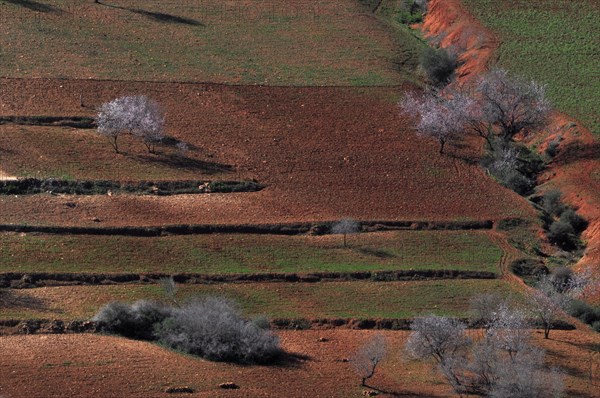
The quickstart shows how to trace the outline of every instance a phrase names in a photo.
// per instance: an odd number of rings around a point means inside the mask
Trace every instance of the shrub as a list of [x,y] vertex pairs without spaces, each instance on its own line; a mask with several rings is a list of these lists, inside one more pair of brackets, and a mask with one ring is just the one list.
[[92,320],[100,324],[100,330],[110,333],[116,334],[131,338],[142,339],[148,340],[153,338],[153,333],[154,325],[162,322],[171,315],[172,310],[159,303],[144,300],[140,300],[131,305],[118,302],[113,302],[106,305],[96,314]]
[[[526,195],[532,192],[535,185],[535,181],[522,172],[524,167],[519,156],[519,149],[514,146],[496,142],[498,149],[488,152],[481,162],[482,166],[504,186],[522,195]],[[528,172],[527,174],[533,174]]]
[[544,265],[543,261],[535,259],[519,259],[511,263],[510,267],[512,272],[516,275],[522,277],[533,277],[546,274],[549,272],[548,268]]
[[556,245],[565,250],[572,250],[577,248],[579,242],[576,234],[575,230],[572,225],[562,219],[551,224],[550,228],[547,232],[547,236],[550,242]]
[[281,354],[278,338],[267,329],[241,317],[240,313],[233,303],[225,299],[212,297],[201,299],[196,299],[172,311],[172,315],[155,328],[156,336],[161,343],[171,348],[212,360],[248,363],[266,363]]
[[592,325],[593,328],[595,324],[600,322],[600,308],[595,308],[583,301],[579,300],[571,300],[566,308],[566,310],[570,315],[575,317],[585,323]]
[[420,56],[420,65],[426,74],[430,82],[437,87],[443,87],[453,80],[458,63],[456,55],[442,48],[438,49],[427,47]]
[[556,156],[558,154],[559,150],[560,143],[560,139],[556,139],[549,142],[545,150],[545,154],[550,157],[552,158]]
[[567,209],[560,215],[560,220],[571,225],[576,232],[579,233],[586,229],[588,225],[588,223],[584,218],[579,215],[572,209]]
[[554,216],[560,216],[565,209],[565,205],[561,202],[562,195],[560,191],[556,190],[550,190],[545,193],[542,198],[542,207],[549,215]]

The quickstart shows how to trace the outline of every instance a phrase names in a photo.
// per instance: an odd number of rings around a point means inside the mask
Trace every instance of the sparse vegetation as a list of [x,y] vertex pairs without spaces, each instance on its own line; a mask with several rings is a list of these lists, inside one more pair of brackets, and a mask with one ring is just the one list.
[[265,327],[264,322],[255,322],[244,319],[231,301],[215,297],[207,297],[189,301],[180,307],[167,307],[159,303],[141,300],[130,305],[114,302],[103,307],[93,320],[99,323],[103,331],[128,337],[155,341],[180,351],[217,361],[223,361],[249,363],[267,363],[281,354],[278,338]]
[[484,335],[477,339],[470,339],[465,332],[465,325],[453,319],[441,317],[416,318],[411,327],[413,331],[406,343],[406,349],[413,358],[420,359],[432,358],[440,371],[457,394],[476,394],[488,397],[526,397],[559,396],[564,392],[563,376],[557,369],[547,369],[544,364],[545,352],[532,346],[530,342],[530,331],[524,313],[508,307],[506,302],[497,303],[495,298],[490,296],[475,300],[476,307],[483,303],[493,302],[494,310],[481,314],[485,329]]

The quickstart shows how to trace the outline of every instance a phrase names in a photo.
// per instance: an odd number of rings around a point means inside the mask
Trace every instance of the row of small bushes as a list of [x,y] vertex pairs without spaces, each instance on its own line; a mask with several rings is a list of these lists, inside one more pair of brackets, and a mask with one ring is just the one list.
[[562,196],[559,190],[552,190],[545,193],[542,197],[537,199],[544,211],[543,221],[547,236],[550,242],[565,250],[570,251],[575,250],[581,247],[580,234],[586,229],[588,224],[586,220],[577,214],[574,209],[566,205],[562,201]]
[[[303,274],[291,273],[258,273],[236,274],[215,274],[183,273],[173,275],[173,279],[178,283],[192,284],[215,283],[258,282],[301,282],[310,283],[326,281],[370,280],[374,282],[412,280],[443,279],[497,279],[497,273],[485,271],[445,270],[400,270],[398,271],[366,271],[344,272],[316,272]],[[155,283],[168,275],[157,273],[138,274],[132,273],[113,273],[101,274],[79,273],[54,273],[38,272],[32,273],[12,272],[10,273],[0,273],[0,288],[6,287],[17,288],[30,288],[46,286],[69,285],[94,285],[117,284],[146,283]]]
[[239,310],[232,302],[222,298],[207,297],[200,299],[194,299],[180,306],[169,306],[156,302],[141,300],[131,305],[115,302],[109,304],[102,308],[92,320],[98,324],[101,331],[131,338],[154,341],[176,350],[211,360],[244,363],[270,363],[283,353],[276,335],[271,332],[269,324],[264,318],[252,320],[243,318]]
[[79,128],[89,129],[97,127],[94,118],[77,116],[0,116],[0,125],[5,124],[30,125],[37,126],[59,126]]
[[110,180],[71,180],[24,178],[16,180],[0,181],[0,194],[9,195],[26,195],[48,193],[79,195],[103,195],[110,192],[145,195],[161,195],[194,194],[211,192],[220,193],[243,192],[254,192],[263,189],[262,185],[255,181],[215,181],[211,182],[201,181],[154,181],[122,182]]

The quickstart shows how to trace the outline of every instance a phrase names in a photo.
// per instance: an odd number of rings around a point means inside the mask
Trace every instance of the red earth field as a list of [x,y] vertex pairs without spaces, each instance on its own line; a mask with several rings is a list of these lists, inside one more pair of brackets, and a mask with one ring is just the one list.
[[[218,178],[255,178],[267,187],[258,193],[189,195],[169,197],[103,196],[0,196],[0,224],[126,226],[194,223],[274,223],[298,221],[335,220],[345,217],[367,220],[497,220],[509,217],[536,219],[535,211],[527,201],[496,183],[476,165],[482,142],[473,136],[439,156],[436,143],[415,138],[411,121],[399,115],[396,103],[404,91],[416,88],[409,85],[381,88],[228,86],[215,84],[107,81],[96,80],[0,78],[0,116],[21,115],[93,116],[93,107],[123,94],[146,94],[160,102],[167,111],[168,134],[191,145],[193,159],[233,167],[218,174]],[[285,350],[298,355],[287,363],[268,367],[216,363],[176,353],[153,344],[107,336],[86,334],[7,336],[0,337],[0,397],[98,396],[165,397],[165,388],[188,386],[196,391],[189,396],[359,397],[364,391],[346,358],[375,331],[331,329],[300,331],[278,331]],[[124,155],[113,154],[108,143],[102,146],[92,130],[0,125],[0,177],[27,174],[39,175],[64,174],[76,178],[127,179],[128,169],[139,179],[145,176],[143,166],[155,155],[146,155],[131,142],[124,142]],[[593,149],[588,155],[563,150],[544,178],[549,186],[558,186],[592,223],[585,236],[589,245],[583,262],[591,263],[598,258],[600,181],[593,138],[582,128],[566,143],[582,142]],[[599,336],[578,322],[576,331],[552,331],[550,340],[543,340],[541,331],[534,331],[535,344],[547,350],[549,365],[563,368],[568,397],[593,398],[600,387]],[[430,35],[446,34],[441,45],[459,44],[466,50],[459,75],[467,80],[486,70],[499,43],[456,1],[430,0],[431,10],[423,26]],[[389,349],[387,358],[371,383],[385,396],[428,397],[455,397],[447,383],[426,363],[403,360],[402,350],[408,331],[385,331]],[[16,296],[40,295],[48,302],[67,302],[86,316],[93,311],[74,292],[91,291],[89,298],[108,300],[112,290],[127,298],[127,287],[65,287],[17,291]],[[154,157],[160,168],[148,168],[151,178],[215,178],[202,163],[182,171],[164,161],[164,153]],[[526,288],[521,280],[507,271],[509,261],[522,255],[496,230],[489,235],[504,251],[501,263],[505,284],[521,291]],[[359,293],[344,301],[347,294],[335,296],[336,302],[361,306]],[[362,282],[363,292],[377,296],[372,302],[389,298]],[[249,284],[234,287],[249,295],[262,292]],[[218,384],[231,381],[241,386],[239,390],[221,390]],[[269,295],[274,304],[282,302],[275,283],[268,285],[277,292]],[[412,283],[386,284],[387,289]],[[289,285],[291,293],[301,285]],[[80,96],[88,107],[80,107]],[[313,301],[305,300],[308,309]]]
[[[94,105],[123,94],[145,93],[165,105],[168,121],[168,134],[201,149],[209,161],[235,166],[231,176],[252,176],[268,187],[260,193],[164,197],[99,196],[87,197],[2,197],[0,223],[10,223],[86,225],[96,216],[105,225],[151,225],[175,223],[253,223],[320,220],[353,217],[357,219],[422,220],[495,219],[510,217],[533,218],[533,210],[521,197],[496,183],[471,161],[477,157],[479,141],[474,138],[450,148],[445,155],[438,155],[436,143],[415,138],[410,121],[399,116],[396,102],[403,88],[373,89],[334,88],[296,88],[163,83],[136,83],[75,80],[1,79],[0,90],[4,93],[0,105],[0,115],[91,115],[90,110],[79,106],[79,93],[85,93],[85,102]],[[0,126],[8,133],[0,141],[0,147],[8,148],[2,168],[10,175],[13,163],[39,163],[39,156],[34,149],[39,138],[35,127],[25,128],[26,133],[14,133],[12,126]],[[43,162],[57,167],[73,153],[83,153],[86,170],[96,170],[95,158],[102,164],[110,156],[118,163],[125,155],[111,155],[109,145],[91,152],[81,139],[73,140],[79,146],[69,149],[70,142],[65,138],[61,155],[45,152]],[[77,203],[75,208],[65,207],[67,201]],[[90,130],[73,134],[94,134]]]
[[[0,371],[0,380],[4,380],[0,393],[8,397],[70,397],[91,396],[114,397],[165,397],[165,388],[188,386],[194,389],[195,393],[180,396],[217,397],[359,397],[364,390],[349,363],[342,361],[349,358],[354,350],[376,332],[338,329],[334,330],[278,331],[284,348],[300,358],[278,366],[244,366],[216,363],[178,354],[153,344],[113,337],[94,335],[49,335],[11,336],[0,338],[0,348],[4,358]],[[402,348],[408,333],[400,331],[392,332],[382,332],[387,339],[388,353],[377,374],[368,384],[386,392],[380,396],[425,397],[455,397],[448,386],[432,368],[431,364],[406,360]],[[600,364],[598,354],[591,355],[589,350],[600,342],[597,336],[577,331],[566,332],[552,331],[550,340],[542,340],[540,332],[534,333],[535,342],[547,350],[550,366],[560,366],[566,370],[565,386],[569,397],[594,397],[599,381]],[[225,382],[233,382],[240,386],[239,390],[221,390],[218,385]]]

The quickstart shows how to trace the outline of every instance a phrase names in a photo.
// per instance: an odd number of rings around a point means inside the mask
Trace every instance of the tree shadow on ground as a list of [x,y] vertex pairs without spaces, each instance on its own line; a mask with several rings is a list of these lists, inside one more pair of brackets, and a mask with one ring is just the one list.
[[33,11],[43,12],[48,13],[58,13],[63,12],[59,8],[49,5],[31,0],[5,0],[6,2],[24,7]]
[[284,351],[273,360],[273,361],[266,364],[267,366],[289,368],[297,368],[302,366],[306,362],[312,359],[310,356],[302,354],[287,352]]
[[159,154],[155,155],[138,155],[134,156],[137,160],[148,163],[153,163],[165,166],[170,168],[188,171],[200,172],[208,175],[223,173],[230,173],[234,171],[233,166],[221,163],[204,161],[177,154]]
[[16,295],[13,290],[7,289],[5,290],[0,290],[0,307],[8,309],[29,310],[58,313],[59,311],[50,308],[44,300],[26,294],[22,295]]
[[366,247],[359,247],[357,248],[353,248],[354,251],[356,251],[361,254],[368,256],[372,256],[383,259],[388,258],[393,258],[397,257],[397,256],[382,249],[378,249]]
[[162,138],[161,143],[162,144],[169,147],[177,148],[178,145],[183,144],[187,147],[187,150],[194,151],[199,151],[200,148],[194,145],[180,140],[174,137],[170,136],[166,136]]
[[146,17],[151,20],[158,22],[167,23],[172,23],[183,24],[193,26],[206,26],[202,23],[194,19],[183,17],[178,16],[166,13],[147,11],[142,9],[136,8],[125,7],[113,5],[108,4],[97,1],[97,5],[98,4],[108,7],[120,9],[128,11]]
[[588,144],[583,144],[579,142],[575,142],[566,145],[560,149],[553,163],[560,165],[564,165],[583,160],[600,160],[600,143]]

